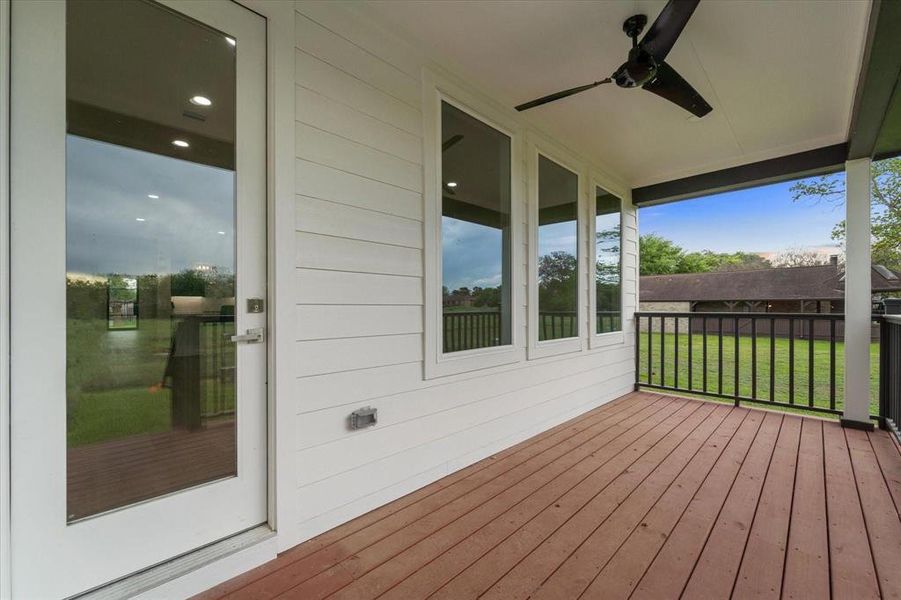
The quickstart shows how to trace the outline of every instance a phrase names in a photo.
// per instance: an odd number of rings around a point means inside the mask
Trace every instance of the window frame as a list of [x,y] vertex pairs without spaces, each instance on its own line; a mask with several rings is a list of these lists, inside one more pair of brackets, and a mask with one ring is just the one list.
[[[518,121],[503,108],[466,90],[449,79],[429,69],[423,69],[423,90],[424,258],[424,378],[431,379],[516,363],[524,360],[523,335],[523,317],[524,297],[522,276],[523,252],[522,225],[524,221],[523,206],[522,143],[523,131]],[[443,304],[439,301],[442,287],[442,268],[441,205],[442,201],[441,110],[442,101],[510,137],[510,184],[511,198],[510,217],[511,343],[506,345],[447,353],[443,352]]]
[[[587,273],[589,293],[589,347],[592,349],[625,343],[626,319],[626,287],[625,275],[627,267],[625,258],[626,218],[627,201],[626,195],[601,174],[594,172],[591,177],[591,186],[586,214],[589,232],[587,239],[591,263]],[[597,247],[595,241],[597,232],[596,221],[596,198],[595,191],[599,187],[620,200],[620,292],[621,326],[619,331],[597,333],[597,294],[594,269],[597,259]]]
[[577,315],[578,333],[576,337],[539,341],[538,259],[539,159],[540,155],[573,173],[578,177],[577,233],[577,307],[580,314],[587,309],[586,284],[587,257],[584,245],[585,238],[586,182],[588,178],[586,164],[573,154],[551,141],[530,133],[527,139],[528,224],[528,265],[528,360],[584,351],[587,332],[587,321],[584,314]]

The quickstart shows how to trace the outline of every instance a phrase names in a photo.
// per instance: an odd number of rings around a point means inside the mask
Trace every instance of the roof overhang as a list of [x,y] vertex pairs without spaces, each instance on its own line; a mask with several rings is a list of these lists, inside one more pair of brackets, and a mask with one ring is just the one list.
[[868,157],[880,159],[901,155],[901,2],[889,0],[874,0],[870,12],[862,61],[859,73],[847,142],[822,147],[807,151],[635,188],[632,192],[633,202],[638,206],[665,203],[715,193],[740,189],[843,170],[845,161]]

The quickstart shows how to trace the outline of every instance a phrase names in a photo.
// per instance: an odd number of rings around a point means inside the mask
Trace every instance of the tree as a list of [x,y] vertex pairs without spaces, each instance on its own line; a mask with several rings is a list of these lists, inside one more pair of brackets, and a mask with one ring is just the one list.
[[[895,270],[901,270],[901,157],[875,161],[871,164],[872,197],[871,216],[872,230],[872,261]],[[794,201],[811,200],[817,202],[839,203],[844,201],[845,195],[844,179],[833,174],[799,181],[791,187]],[[841,220],[832,231],[832,238],[845,244],[845,221]]]
[[699,273],[715,271],[732,271],[769,268],[773,266],[769,261],[755,254],[745,252],[725,253],[718,253],[708,250],[688,252],[673,242],[655,234],[649,234],[640,237],[640,275],[659,275],[685,273]]
[[640,237],[640,258],[639,262],[641,275],[661,275],[679,273],[681,259],[684,253],[683,249],[671,241],[655,234],[648,234]]
[[802,248],[790,248],[781,252],[773,259],[773,263],[781,267],[792,267],[815,266],[829,264],[826,258],[814,251],[805,250]]
[[575,256],[565,251],[555,251],[539,257],[538,273],[539,283],[539,305],[542,311],[571,311],[575,310],[578,275],[577,260]]

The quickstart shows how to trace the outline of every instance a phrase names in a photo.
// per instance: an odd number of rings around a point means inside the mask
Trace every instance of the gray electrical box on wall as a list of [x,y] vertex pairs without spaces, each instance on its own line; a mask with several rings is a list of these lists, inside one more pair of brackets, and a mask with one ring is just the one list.
[[365,407],[352,412],[349,418],[349,425],[351,429],[359,429],[375,425],[377,422],[377,408]]

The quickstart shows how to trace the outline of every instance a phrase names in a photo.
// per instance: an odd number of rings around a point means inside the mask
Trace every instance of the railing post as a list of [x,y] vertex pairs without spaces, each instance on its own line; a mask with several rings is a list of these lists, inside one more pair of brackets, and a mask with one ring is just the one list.
[[891,357],[890,346],[891,342],[890,331],[890,326],[887,320],[880,319],[879,325],[880,335],[880,339],[879,360],[880,364],[879,391],[879,423],[881,428],[886,429],[886,424],[885,419],[890,413],[889,401],[890,381]]
[[636,315],[634,331],[635,341],[634,357],[635,365],[635,377],[634,390],[638,391],[640,387],[640,329],[641,317]]
[[844,341],[845,363],[845,389],[843,426],[866,429],[874,429],[869,417],[870,387],[870,354],[869,350],[871,333],[871,226],[870,221],[871,187],[870,158],[846,161],[846,253],[845,276],[845,322]]

